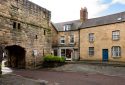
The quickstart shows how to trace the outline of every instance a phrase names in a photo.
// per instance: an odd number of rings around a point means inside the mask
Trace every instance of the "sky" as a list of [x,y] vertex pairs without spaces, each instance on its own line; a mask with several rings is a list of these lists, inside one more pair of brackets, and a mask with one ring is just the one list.
[[44,8],[49,9],[47,10],[51,11],[51,21],[55,23],[69,21],[73,20],[77,20],[80,19],[80,10],[82,6],[82,8],[86,7],[88,11],[88,18],[94,18],[102,16],[106,16],[107,15],[116,13],[125,11],[125,0],[28,0],[31,1],[43,7]]

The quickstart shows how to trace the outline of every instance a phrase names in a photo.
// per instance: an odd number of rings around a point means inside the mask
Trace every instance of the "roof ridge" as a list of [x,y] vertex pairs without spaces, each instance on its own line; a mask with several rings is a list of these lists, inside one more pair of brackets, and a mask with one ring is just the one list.
[[80,21],[79,19],[75,20],[71,20],[62,22],[55,23],[53,24],[58,24],[71,22]]
[[87,19],[88,20],[101,18],[111,16],[120,14],[125,13],[125,11],[122,12],[116,13],[115,13],[102,16],[93,18]]

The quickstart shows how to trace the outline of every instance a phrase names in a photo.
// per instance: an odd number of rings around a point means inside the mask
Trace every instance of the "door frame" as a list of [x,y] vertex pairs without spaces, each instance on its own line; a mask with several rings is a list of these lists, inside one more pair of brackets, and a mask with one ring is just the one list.
[[[109,55],[108,49],[102,49],[102,61],[108,61]],[[105,54],[106,54],[106,55],[105,56]]]
[[68,49],[73,51],[73,50],[69,48],[61,48],[60,51],[60,57],[62,55],[61,52],[62,49],[64,49],[65,51],[65,56],[63,56],[67,59],[65,60],[72,60],[73,52],[71,52],[71,58],[67,58],[66,55],[66,51]]

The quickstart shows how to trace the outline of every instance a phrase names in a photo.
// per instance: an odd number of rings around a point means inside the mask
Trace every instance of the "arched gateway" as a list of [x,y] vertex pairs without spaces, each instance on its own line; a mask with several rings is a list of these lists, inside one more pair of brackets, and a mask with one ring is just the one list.
[[7,63],[5,64],[9,67],[16,68],[25,68],[25,57],[26,53],[25,48],[22,47],[17,45],[12,45],[10,46],[6,46],[5,49],[6,54],[7,58]]

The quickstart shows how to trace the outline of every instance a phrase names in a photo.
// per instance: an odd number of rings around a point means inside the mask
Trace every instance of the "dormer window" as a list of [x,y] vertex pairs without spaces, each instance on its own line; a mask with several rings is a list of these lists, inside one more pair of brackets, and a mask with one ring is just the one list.
[[63,26],[65,32],[66,31],[71,30],[71,24],[67,24]]

